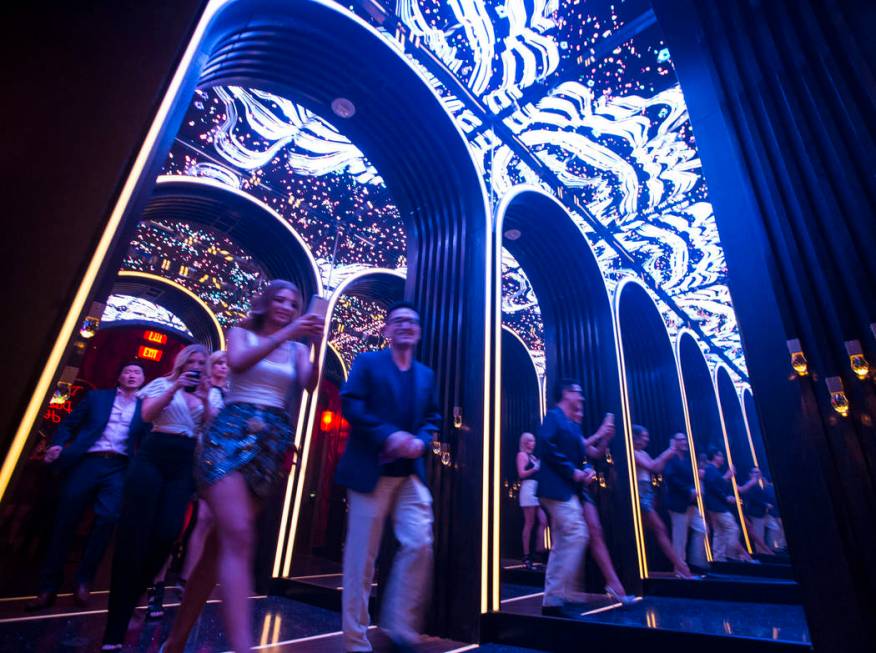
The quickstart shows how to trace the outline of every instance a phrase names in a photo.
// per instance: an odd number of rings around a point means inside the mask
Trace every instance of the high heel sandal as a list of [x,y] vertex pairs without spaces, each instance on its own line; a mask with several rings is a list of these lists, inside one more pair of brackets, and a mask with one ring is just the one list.
[[631,595],[622,595],[618,593],[612,588],[609,586],[605,586],[605,590],[611,599],[622,604],[623,608],[629,606],[636,602],[636,597]]

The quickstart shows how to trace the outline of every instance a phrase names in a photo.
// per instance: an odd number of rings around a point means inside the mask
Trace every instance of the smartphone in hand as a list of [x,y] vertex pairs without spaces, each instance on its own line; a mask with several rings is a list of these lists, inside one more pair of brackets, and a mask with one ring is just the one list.
[[306,313],[311,314],[318,315],[323,318],[327,317],[328,305],[328,300],[320,295],[314,294],[311,298]]

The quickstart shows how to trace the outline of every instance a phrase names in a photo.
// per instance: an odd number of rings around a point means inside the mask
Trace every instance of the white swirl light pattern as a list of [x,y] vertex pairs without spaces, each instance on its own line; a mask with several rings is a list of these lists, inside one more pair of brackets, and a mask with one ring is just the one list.
[[101,317],[101,323],[106,324],[115,322],[138,321],[146,321],[168,327],[192,337],[193,335],[188,327],[183,323],[181,319],[168,310],[146,299],[120,294],[113,294],[108,298],[106,307]]
[[[427,78],[467,137],[496,198],[517,183],[535,183],[553,192],[562,184],[574,221],[588,233],[610,287],[632,262],[675,302],[682,315],[660,301],[667,322],[696,323],[713,346],[745,373],[745,363],[726,280],[726,266],[684,99],[648,0],[618,0],[611,2],[485,0],[396,0],[394,16],[418,41],[400,40],[389,30],[383,30]],[[435,58],[458,80],[463,93],[437,81]],[[588,220],[602,225],[613,234],[615,245],[596,236]],[[553,179],[526,165],[524,157],[535,157]],[[422,56],[421,48],[428,48],[435,57]],[[472,93],[481,104],[468,101]]]

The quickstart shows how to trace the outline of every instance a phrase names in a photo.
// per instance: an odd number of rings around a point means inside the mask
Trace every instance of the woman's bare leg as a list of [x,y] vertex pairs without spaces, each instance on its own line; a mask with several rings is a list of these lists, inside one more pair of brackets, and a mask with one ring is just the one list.
[[536,511],[539,510],[535,507],[523,507],[524,523],[522,533],[523,554],[526,559],[530,554],[530,544],[532,532],[536,517]]
[[683,576],[692,576],[691,572],[684,560],[680,559],[676,554],[668,535],[666,527],[659,515],[653,510],[643,511],[645,524],[654,534],[661,550],[664,554],[671,562],[675,571]]
[[626,592],[614,569],[610,555],[606,545],[599,515],[596,506],[588,502],[584,502],[583,510],[590,537],[590,551],[605,579],[607,586],[620,596],[625,596]]
[[252,644],[252,616],[249,598],[253,592],[252,586],[254,582],[252,569],[255,543],[255,524],[257,504],[243,476],[237,471],[223,478],[204,492],[213,514],[218,543],[217,578],[221,587],[222,609],[226,630],[232,650],[238,653],[248,653]]
[[181,604],[175,618],[165,646],[165,653],[182,653],[191,630],[200,615],[216,584],[217,568],[218,540],[214,529],[207,534],[202,553],[199,558],[186,585],[183,595]]
[[545,553],[545,532],[547,525],[547,517],[544,511],[540,506],[536,510],[538,525],[536,537],[536,553]]
[[197,514],[197,521],[188,541],[186,554],[181,573],[181,579],[188,581],[202,554],[207,536],[211,529],[213,521],[209,506],[203,498],[198,501]]

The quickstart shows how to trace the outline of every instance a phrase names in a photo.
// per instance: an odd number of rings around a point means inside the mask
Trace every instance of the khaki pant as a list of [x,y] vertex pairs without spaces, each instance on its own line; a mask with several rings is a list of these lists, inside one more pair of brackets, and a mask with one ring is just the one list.
[[727,557],[728,551],[735,551],[739,543],[740,529],[731,512],[710,512],[710,518],[714,532],[712,550],[714,561],[726,561]]
[[704,569],[707,565],[704,541],[706,533],[705,524],[696,506],[689,506],[688,510],[684,513],[669,512],[672,524],[672,541],[674,549],[679,558],[691,564]]
[[568,501],[561,501],[546,499],[540,499],[550,516],[550,527],[552,546],[545,575],[545,588],[543,605],[547,607],[558,607],[579,597],[581,585],[580,574],[589,537],[588,529],[584,520],[582,506],[577,496],[572,496]]
[[394,641],[411,644],[417,640],[431,586],[432,564],[432,500],[429,491],[415,475],[405,477],[380,477],[374,491],[368,494],[348,490],[348,522],[343,565],[342,622],[345,651],[372,651],[367,636],[369,622],[368,603],[375,571],[375,561],[379,550],[386,518],[391,515],[395,535],[400,545],[395,557],[383,601],[381,624]]

